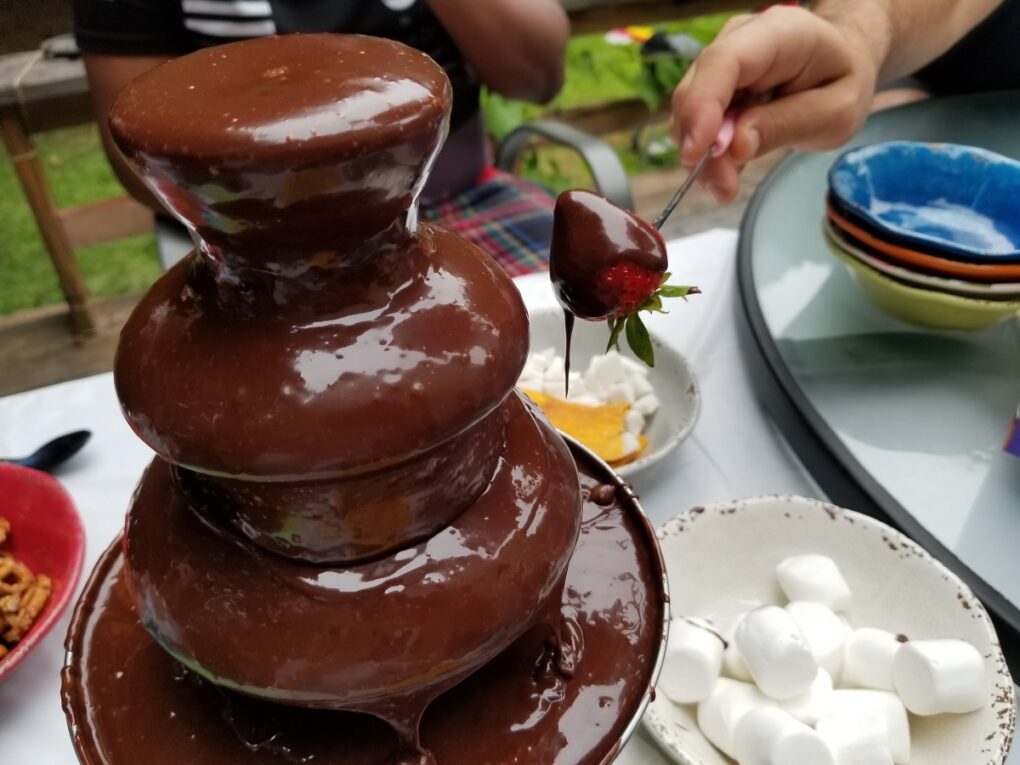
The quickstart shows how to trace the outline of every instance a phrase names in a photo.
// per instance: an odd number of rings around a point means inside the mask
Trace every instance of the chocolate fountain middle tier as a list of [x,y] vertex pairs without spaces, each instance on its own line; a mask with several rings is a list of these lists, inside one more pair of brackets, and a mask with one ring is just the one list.
[[504,438],[506,416],[500,407],[513,388],[527,353],[527,316],[518,292],[497,264],[463,240],[443,230],[421,224],[416,237],[357,265],[324,269],[292,279],[251,269],[239,282],[226,277],[209,257],[188,259],[167,273],[143,299],[124,329],[116,361],[116,384],[129,424],[164,460],[188,469],[181,486],[197,505],[230,508],[219,515],[252,541],[275,552],[313,562],[346,562],[374,556],[428,537],[451,522],[483,492],[493,473]]

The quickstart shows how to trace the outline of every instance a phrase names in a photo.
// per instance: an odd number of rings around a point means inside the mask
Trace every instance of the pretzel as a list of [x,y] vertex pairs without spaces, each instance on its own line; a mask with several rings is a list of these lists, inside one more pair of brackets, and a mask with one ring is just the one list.
[[22,639],[34,622],[50,597],[52,586],[50,578],[40,574],[20,597],[19,609],[13,616],[7,618],[8,629],[3,633],[3,639],[9,643],[15,643]]
[[33,578],[31,573],[26,566],[15,559],[9,554],[0,552],[0,597],[13,594],[19,593],[27,589]]
[[[8,553],[0,553],[0,660],[8,653],[11,646],[23,638],[45,606],[52,592],[52,582],[48,576],[42,575],[35,577],[27,567]],[[10,523],[0,517],[0,543],[5,541],[10,532]]]

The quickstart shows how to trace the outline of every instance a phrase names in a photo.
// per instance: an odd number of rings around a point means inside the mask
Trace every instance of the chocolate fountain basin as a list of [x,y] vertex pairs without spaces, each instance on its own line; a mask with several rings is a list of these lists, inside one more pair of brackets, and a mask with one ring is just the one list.
[[[500,656],[430,704],[421,726],[422,742],[440,765],[527,762],[563,765],[603,765],[612,762],[633,733],[652,696],[664,656],[669,617],[666,575],[655,534],[634,494],[609,467],[585,447],[567,438],[580,475],[583,502],[581,535],[567,574],[563,598],[564,640],[573,643],[574,665],[552,669],[543,658],[546,635],[537,630],[524,635]],[[235,695],[205,682],[173,660],[145,633],[124,579],[122,538],[117,539],[99,560],[77,605],[66,641],[66,661],[63,673],[63,703],[76,754],[83,765],[188,764],[289,765],[296,763],[327,763],[331,765],[395,765],[404,763],[398,739],[383,721],[369,715],[288,707]]]

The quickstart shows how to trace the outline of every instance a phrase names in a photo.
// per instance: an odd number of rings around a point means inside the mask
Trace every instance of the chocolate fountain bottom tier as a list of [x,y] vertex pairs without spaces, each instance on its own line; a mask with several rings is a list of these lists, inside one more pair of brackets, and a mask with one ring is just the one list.
[[580,520],[580,492],[575,466],[566,444],[536,410],[515,392],[507,402],[506,441],[489,487],[452,524],[423,542],[372,561],[345,567],[310,566],[267,553],[224,530],[207,527],[190,509],[172,481],[170,467],[157,458],[143,477],[127,519],[125,547],[129,578],[138,601],[143,624],[164,647],[200,675],[230,688],[279,702],[372,712],[401,723],[414,718],[430,699],[495,657],[530,627],[541,623],[555,629],[562,580],[577,538]]
[[[649,698],[664,635],[666,611],[663,570],[654,536],[637,503],[624,497],[621,489],[611,505],[603,507],[585,499],[579,540],[567,572],[561,614],[571,628],[572,677],[537,671],[543,655],[542,634],[528,633],[494,661],[431,704],[422,722],[422,744],[434,753],[438,765],[482,765],[511,762],[566,765],[597,765],[611,761]],[[78,756],[84,765],[291,765],[303,763],[330,765],[394,765],[401,745],[390,727],[368,715],[284,707],[228,693],[188,673],[157,645],[144,630],[125,581],[120,541],[110,548],[96,568],[75,613],[67,642],[69,657],[64,673],[64,703]],[[576,449],[584,498],[594,485],[611,480],[610,472]]]

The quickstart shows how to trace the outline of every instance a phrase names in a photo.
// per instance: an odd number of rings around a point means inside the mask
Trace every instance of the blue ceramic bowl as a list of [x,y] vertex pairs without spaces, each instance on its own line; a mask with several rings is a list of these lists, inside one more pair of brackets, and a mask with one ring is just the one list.
[[980,263],[1020,263],[1020,162],[977,148],[952,144],[893,141],[856,148],[839,157],[829,171],[829,188],[839,208],[880,237],[908,247],[964,261]]

